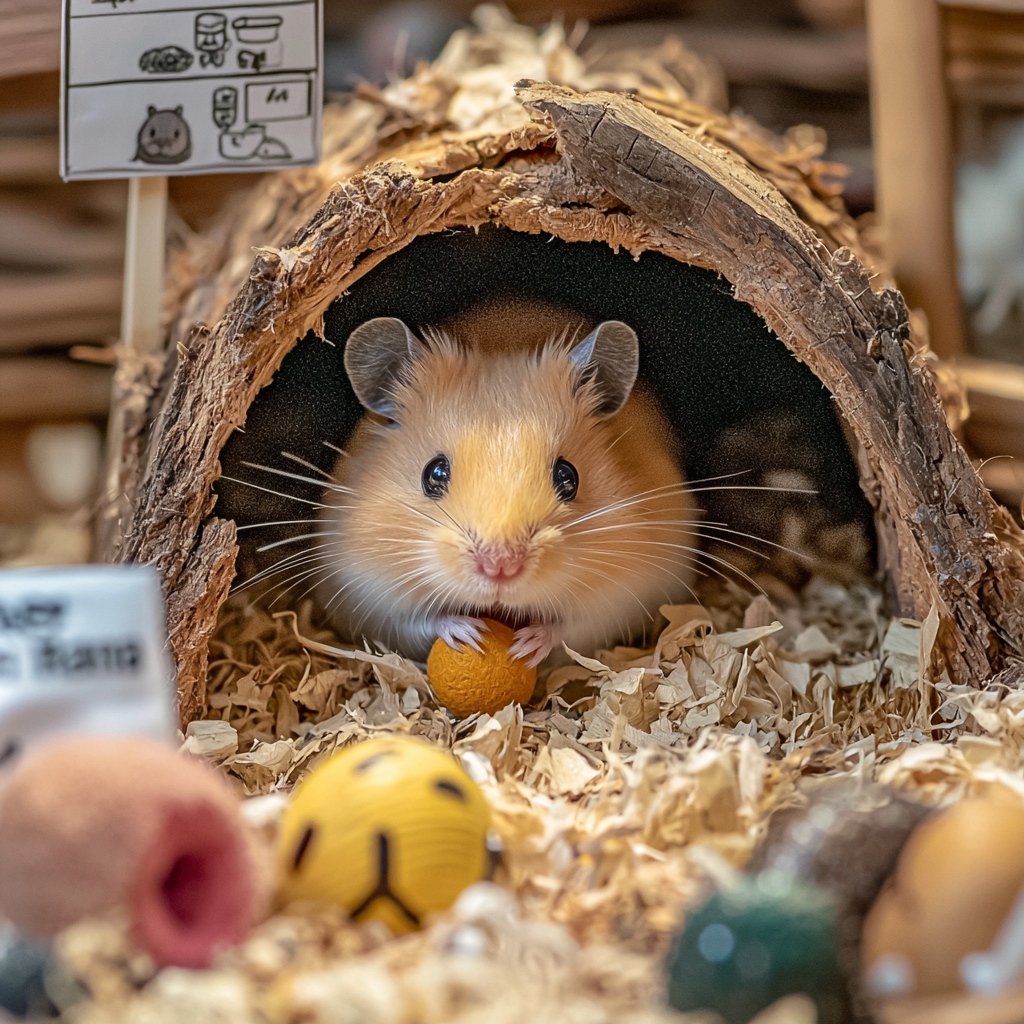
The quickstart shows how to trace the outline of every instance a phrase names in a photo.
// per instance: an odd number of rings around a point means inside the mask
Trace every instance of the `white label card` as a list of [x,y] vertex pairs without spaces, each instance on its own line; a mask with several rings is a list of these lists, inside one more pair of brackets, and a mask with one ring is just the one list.
[[169,657],[162,594],[157,574],[146,566],[94,566],[0,571],[0,779],[26,752],[38,744],[69,734],[115,735],[136,734],[170,741],[175,734],[175,691],[173,667]]
[[61,167],[64,180],[265,170],[313,164],[319,161],[322,102],[322,0],[257,3],[234,0],[216,5],[178,0],[63,0],[63,29]]

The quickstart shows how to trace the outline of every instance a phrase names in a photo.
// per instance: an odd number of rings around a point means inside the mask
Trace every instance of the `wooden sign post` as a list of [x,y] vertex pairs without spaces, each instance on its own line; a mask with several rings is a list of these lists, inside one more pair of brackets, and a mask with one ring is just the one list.
[[322,114],[322,0],[267,1],[229,0],[214,7],[185,0],[63,0],[60,174],[67,180],[125,177],[130,178],[120,351],[109,436],[108,468],[97,538],[100,557],[111,557],[119,538],[121,512],[131,501],[123,437],[136,436],[126,418],[145,419],[147,402],[157,384],[165,346],[163,310],[167,176],[280,169],[318,163],[320,154]]
[[168,186],[168,177],[162,175],[150,177],[136,177],[129,180],[121,333],[121,346],[138,353],[156,353],[163,349],[163,333],[161,328],[164,279],[166,206]]

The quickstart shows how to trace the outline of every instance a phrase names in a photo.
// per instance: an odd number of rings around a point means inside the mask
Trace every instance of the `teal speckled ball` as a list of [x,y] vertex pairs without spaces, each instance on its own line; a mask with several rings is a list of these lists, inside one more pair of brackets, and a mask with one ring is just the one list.
[[829,896],[818,887],[786,874],[768,871],[753,877],[743,877],[735,888],[720,890],[690,916],[668,959],[670,1005],[683,1012],[703,1009],[716,1011],[729,1024],[744,1024],[779,998],[792,993],[806,993],[817,1005],[819,1024],[840,1024],[848,1019],[848,999],[845,981],[839,968],[835,907]]

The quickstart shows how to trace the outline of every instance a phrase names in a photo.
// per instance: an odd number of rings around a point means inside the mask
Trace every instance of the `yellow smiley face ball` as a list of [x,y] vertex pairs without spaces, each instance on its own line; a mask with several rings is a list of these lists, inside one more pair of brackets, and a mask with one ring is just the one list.
[[279,850],[280,899],[285,903],[303,899],[333,901],[346,908],[355,921],[378,917],[396,934],[417,929],[428,912],[449,908],[463,889],[485,877],[488,865],[486,841],[490,812],[484,796],[451,755],[420,739],[386,736],[349,746],[312,773],[298,788],[283,817]]

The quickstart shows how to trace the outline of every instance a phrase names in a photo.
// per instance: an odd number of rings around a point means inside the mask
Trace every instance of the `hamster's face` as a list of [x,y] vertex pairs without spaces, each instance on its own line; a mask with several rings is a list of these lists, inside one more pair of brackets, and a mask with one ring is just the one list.
[[177,163],[186,160],[191,152],[190,128],[181,115],[181,107],[171,110],[156,110],[150,106],[149,116],[139,132],[136,158],[151,163]]
[[620,416],[602,417],[596,386],[584,380],[565,349],[550,348],[537,356],[485,356],[434,342],[394,393],[393,424],[372,426],[364,451],[354,456],[344,481],[356,491],[344,523],[345,546],[356,567],[366,559],[397,603],[433,614],[487,614],[509,620],[556,622],[568,615],[578,620],[602,605],[629,599],[630,580],[659,561],[679,556],[664,539],[667,523],[686,516],[680,476],[670,468],[654,482],[662,488],[654,495],[644,468],[618,456],[616,444],[627,427]]

